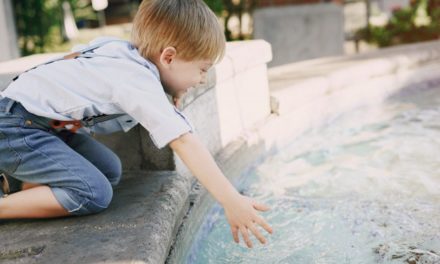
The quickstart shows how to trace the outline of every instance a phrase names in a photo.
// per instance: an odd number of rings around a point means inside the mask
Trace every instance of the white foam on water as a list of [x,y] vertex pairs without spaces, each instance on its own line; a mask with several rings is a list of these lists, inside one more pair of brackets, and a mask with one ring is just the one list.
[[199,248],[193,248],[188,259],[190,263],[440,263],[440,88],[432,89],[421,92],[395,96],[384,104],[361,109],[345,114],[321,127],[317,128],[294,140],[277,154],[268,158],[246,177],[242,187],[246,194],[271,206],[272,211],[262,214],[271,224],[275,232],[269,239],[269,245],[263,246],[253,239],[255,249],[249,250],[242,243],[239,247],[233,242],[229,227],[221,209],[216,205],[212,213],[206,217],[210,229],[201,229],[196,240]]

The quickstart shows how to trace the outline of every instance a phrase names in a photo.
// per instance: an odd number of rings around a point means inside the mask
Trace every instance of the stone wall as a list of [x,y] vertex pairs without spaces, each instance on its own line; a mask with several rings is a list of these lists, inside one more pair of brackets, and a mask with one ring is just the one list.
[[273,53],[273,59],[269,66],[270,67],[303,60],[329,56],[342,55],[344,52],[343,46],[344,42],[344,20],[342,6],[334,4],[315,4],[311,5],[301,5],[261,8],[254,11],[254,37],[257,39],[264,39],[272,45]]

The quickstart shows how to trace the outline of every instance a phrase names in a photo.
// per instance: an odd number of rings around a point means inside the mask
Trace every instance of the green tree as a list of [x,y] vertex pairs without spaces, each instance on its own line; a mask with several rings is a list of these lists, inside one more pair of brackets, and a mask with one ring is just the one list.
[[224,8],[222,1],[223,0],[204,0],[205,2],[217,15],[221,15]]
[[63,37],[62,31],[63,23],[63,14],[61,5],[65,1],[69,3],[76,18],[96,18],[96,14],[92,11],[90,0],[13,0],[12,3],[18,37],[18,41],[22,56],[38,53],[42,53],[52,49],[53,47],[66,41]]
[[[82,19],[89,20],[96,19],[96,13],[92,10],[90,0],[12,0],[13,8],[17,31],[19,38],[19,47],[23,56],[38,53],[42,53],[52,49],[65,41],[62,34],[63,18],[61,5],[63,1],[69,2],[76,19],[78,21]],[[225,35],[228,40],[233,40],[233,36],[227,26],[230,18],[235,15],[241,20],[243,13],[251,13],[256,4],[257,0],[241,0],[237,1],[229,0],[204,0],[213,11],[220,17],[224,17],[225,29]],[[241,33],[235,39],[244,39],[248,37]]]
[[[440,36],[440,0],[412,0],[410,7],[396,9],[393,11],[392,16],[386,25],[382,26],[373,26],[363,29],[358,32],[359,36],[369,42],[377,44],[379,47],[383,47],[401,44],[438,39]],[[430,23],[427,25],[417,25],[416,21],[419,9],[423,9],[430,18]]]
[[59,28],[61,19],[60,8],[57,0],[17,0],[12,1],[17,31],[19,38],[19,44],[22,55],[27,55],[35,53],[44,52],[46,47],[54,42],[53,34],[52,33]]
[[241,40],[251,37],[249,36],[245,36],[240,30],[238,36],[234,37],[228,27],[228,23],[233,16],[237,16],[239,20],[240,28],[241,30],[241,25],[242,21],[241,21],[243,14],[247,13],[251,14],[256,6],[258,0],[204,0],[208,5],[218,16],[223,18],[224,20],[225,35],[227,40]]

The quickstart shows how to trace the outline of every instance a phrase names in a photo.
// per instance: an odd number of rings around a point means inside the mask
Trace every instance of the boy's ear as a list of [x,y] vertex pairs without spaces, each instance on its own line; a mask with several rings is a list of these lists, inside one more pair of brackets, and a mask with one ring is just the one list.
[[173,61],[177,55],[177,52],[175,48],[173,47],[166,47],[161,53],[159,60],[161,61],[159,62],[165,66],[169,66]]

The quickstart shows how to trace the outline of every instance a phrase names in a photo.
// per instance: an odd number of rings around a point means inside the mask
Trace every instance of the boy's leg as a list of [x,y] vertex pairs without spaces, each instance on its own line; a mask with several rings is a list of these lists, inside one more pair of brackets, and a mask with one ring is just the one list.
[[[6,128],[2,131],[7,141],[5,147],[0,149],[0,157],[11,157],[15,155],[20,159],[8,158],[13,161],[9,164],[6,159],[0,160],[0,167],[11,176],[24,182],[45,185],[22,191],[1,199],[0,204],[0,218],[7,217],[19,218],[38,217],[52,217],[66,215],[65,212],[77,215],[96,213],[106,208],[112,198],[112,188],[106,177],[90,162],[69,147],[61,140],[53,134],[42,130],[29,128]],[[13,172],[6,170],[13,168]],[[40,212],[37,216],[34,212]]]
[[38,186],[11,194],[4,198],[0,199],[0,219],[32,218],[48,218],[66,216],[70,213],[57,201],[49,186]]
[[40,186],[44,186],[40,184],[30,183],[24,182],[23,184],[22,182],[22,186],[21,190],[25,190]]
[[[68,131],[62,131],[59,136],[65,143],[89,161],[95,166],[106,176],[110,183],[113,187],[117,185],[120,181],[122,174],[122,167],[121,162],[118,156],[111,150],[103,144],[98,141],[87,135],[81,134],[75,134]],[[43,185],[39,184],[26,182],[21,183],[21,190],[26,190]]]
[[[0,218],[6,219],[9,218],[43,218],[65,216],[70,214],[59,204],[49,187],[41,184],[23,182],[22,187],[22,191],[9,195],[7,200],[0,201]],[[104,145],[89,136],[81,134],[72,134],[66,131],[60,137],[73,149],[87,159],[101,171],[107,178],[110,182],[112,186],[116,186],[120,180],[122,172],[120,160],[113,152]],[[32,201],[24,203],[27,206],[20,206],[25,201]],[[44,207],[37,206],[42,203]],[[35,190],[28,190],[33,188]]]
[[59,135],[62,140],[69,146],[78,153],[89,161],[103,173],[107,178],[113,187],[117,185],[120,181],[122,173],[122,167],[121,162],[118,156],[111,150],[106,146],[88,135],[83,134],[79,134],[72,133],[68,131],[62,131]]

